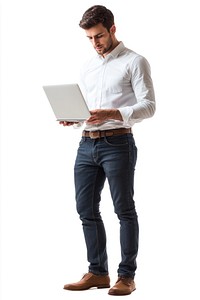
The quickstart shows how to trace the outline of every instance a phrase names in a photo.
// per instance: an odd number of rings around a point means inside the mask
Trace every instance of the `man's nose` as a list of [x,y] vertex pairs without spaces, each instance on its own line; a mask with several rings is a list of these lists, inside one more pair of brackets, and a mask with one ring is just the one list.
[[98,44],[98,40],[95,36],[93,39],[92,37],[92,42],[93,46],[96,46]]

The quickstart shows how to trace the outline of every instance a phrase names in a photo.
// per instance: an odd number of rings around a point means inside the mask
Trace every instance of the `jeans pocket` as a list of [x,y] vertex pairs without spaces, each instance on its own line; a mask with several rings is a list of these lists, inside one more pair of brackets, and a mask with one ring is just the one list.
[[106,144],[114,147],[127,146],[128,144],[128,140],[127,135],[119,135],[121,136],[116,136],[104,137],[104,140]]
[[79,148],[85,141],[85,137],[82,137],[80,141],[79,142]]

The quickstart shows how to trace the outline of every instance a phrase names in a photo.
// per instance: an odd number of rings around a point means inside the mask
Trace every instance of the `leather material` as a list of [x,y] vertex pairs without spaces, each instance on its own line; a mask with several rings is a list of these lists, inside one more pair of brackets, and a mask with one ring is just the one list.
[[108,136],[123,135],[123,134],[132,133],[132,132],[131,128],[118,128],[120,129],[116,129],[101,131],[83,131],[82,136],[85,137],[90,137],[92,139],[100,138]]
[[68,284],[64,285],[64,289],[69,290],[79,291],[80,290],[85,290],[89,289],[93,287],[100,288],[109,288],[110,286],[110,279],[108,275],[96,275],[90,272],[83,276],[81,280],[75,283]]
[[111,295],[128,295],[130,294],[136,289],[134,280],[132,278],[120,277],[119,277],[115,285],[109,290],[108,294]]

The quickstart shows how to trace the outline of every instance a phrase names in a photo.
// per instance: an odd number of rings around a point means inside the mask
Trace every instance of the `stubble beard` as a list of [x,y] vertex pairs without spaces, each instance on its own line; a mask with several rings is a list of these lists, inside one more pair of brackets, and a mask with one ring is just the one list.
[[104,46],[102,49],[98,50],[96,48],[97,53],[101,55],[103,55],[111,51],[113,47],[113,42],[111,38],[109,41],[108,47],[107,45],[106,49]]

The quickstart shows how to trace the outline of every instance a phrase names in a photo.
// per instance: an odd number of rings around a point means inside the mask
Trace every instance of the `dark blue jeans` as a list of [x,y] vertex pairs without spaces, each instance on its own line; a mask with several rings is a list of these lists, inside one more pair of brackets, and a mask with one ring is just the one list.
[[134,278],[136,267],[136,258],[138,250],[138,236],[139,232],[137,215],[133,198],[134,192],[134,174],[137,157],[137,150],[132,133],[129,133],[118,136],[106,137],[95,139],[82,137],[78,150],[75,165],[75,183],[77,210],[83,225],[83,229],[87,250],[87,256],[89,263],[89,272],[103,275],[108,274],[108,269],[106,245],[106,234],[100,211],[101,193],[106,177],[108,181],[115,212],[120,222],[120,233],[121,259],[118,270],[118,275]]

